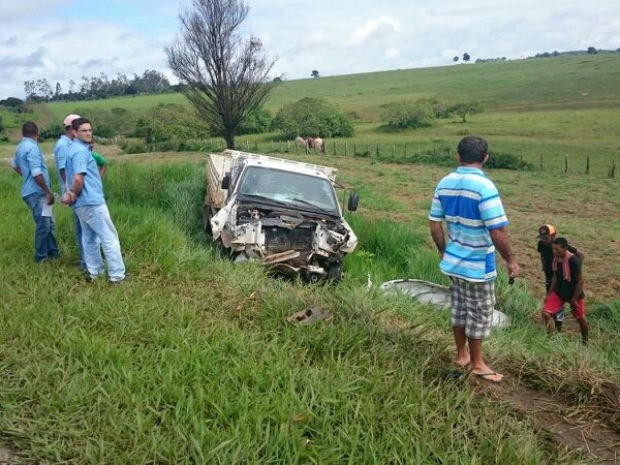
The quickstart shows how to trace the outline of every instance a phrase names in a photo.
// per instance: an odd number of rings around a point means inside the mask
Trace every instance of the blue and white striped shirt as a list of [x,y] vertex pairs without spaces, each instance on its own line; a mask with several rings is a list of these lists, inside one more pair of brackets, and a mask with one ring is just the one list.
[[459,166],[456,171],[443,178],[437,185],[429,214],[429,220],[439,222],[446,220],[448,233],[448,243],[440,264],[440,269],[443,273],[477,283],[496,279],[495,250],[489,231],[509,224],[497,189],[492,181],[478,168]]

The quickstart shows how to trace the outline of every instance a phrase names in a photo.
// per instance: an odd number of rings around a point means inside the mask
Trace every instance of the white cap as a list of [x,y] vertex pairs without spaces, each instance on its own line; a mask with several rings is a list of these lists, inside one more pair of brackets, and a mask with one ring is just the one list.
[[63,121],[65,128],[71,126],[73,121],[76,119],[80,118],[80,116],[76,114],[70,114]]

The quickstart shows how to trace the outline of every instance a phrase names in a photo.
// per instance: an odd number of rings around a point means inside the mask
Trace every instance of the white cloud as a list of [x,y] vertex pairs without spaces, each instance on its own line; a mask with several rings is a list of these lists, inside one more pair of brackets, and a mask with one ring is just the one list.
[[[589,46],[614,50],[620,47],[620,3],[616,0],[594,0],[588,4],[580,0],[524,0],[517,2],[490,0],[435,0],[428,2],[417,0],[384,0],[380,2],[345,0],[315,0],[310,4],[301,0],[262,0],[253,2],[243,30],[262,39],[266,54],[278,60],[271,75],[284,74],[288,79],[309,78],[312,70],[317,68],[322,76],[389,69],[453,64],[452,57],[469,53],[472,59],[504,56],[510,59],[545,51],[585,49]],[[178,13],[181,1],[159,0],[106,0],[5,0],[0,3],[0,98],[23,95],[23,80],[47,78],[53,86],[58,80],[65,89],[70,78],[79,83],[82,75],[93,76],[103,72],[112,77],[121,72],[130,77],[147,69],[155,69],[171,77],[163,47],[171,43],[179,29]]]
[[367,20],[363,25],[353,31],[350,35],[348,43],[351,45],[361,45],[373,39],[381,39],[387,37],[392,36],[400,30],[398,22],[394,18],[386,16],[382,16],[376,19]]

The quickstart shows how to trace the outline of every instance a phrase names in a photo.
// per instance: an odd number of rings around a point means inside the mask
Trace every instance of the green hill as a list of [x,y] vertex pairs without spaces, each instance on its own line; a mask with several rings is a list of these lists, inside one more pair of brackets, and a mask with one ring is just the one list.
[[[363,120],[376,122],[380,118],[382,106],[391,102],[428,97],[434,97],[442,101],[482,100],[489,110],[508,110],[512,111],[566,109],[619,108],[620,101],[620,54],[613,53],[490,63],[464,64],[440,67],[389,71],[287,81],[276,87],[265,107],[274,113],[285,103],[307,97],[321,97],[337,105],[343,110],[356,115]],[[109,99],[95,102],[99,106],[111,108],[120,107],[135,110],[150,107],[158,103],[182,103],[186,100],[179,93]],[[55,102],[48,105],[56,118],[60,118],[68,112],[83,107],[93,107],[94,102]]]

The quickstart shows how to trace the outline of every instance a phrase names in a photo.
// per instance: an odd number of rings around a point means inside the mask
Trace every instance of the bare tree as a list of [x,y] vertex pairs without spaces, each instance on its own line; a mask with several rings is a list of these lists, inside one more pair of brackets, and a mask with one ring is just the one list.
[[224,137],[228,148],[234,148],[234,137],[237,129],[247,115],[260,107],[273,87],[273,82],[268,82],[267,76],[276,61],[268,61],[266,56],[262,53],[262,42],[257,38],[242,39],[237,31],[250,10],[243,0],[192,0],[192,7],[183,11],[179,17],[181,24],[180,37],[169,47],[165,48],[169,66],[180,80],[187,85],[184,93],[210,127]]

